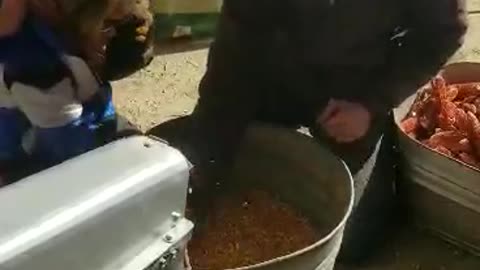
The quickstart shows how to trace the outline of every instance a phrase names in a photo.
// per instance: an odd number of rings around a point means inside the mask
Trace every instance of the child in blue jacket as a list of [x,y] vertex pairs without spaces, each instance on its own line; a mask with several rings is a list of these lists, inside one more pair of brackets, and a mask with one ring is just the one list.
[[117,120],[112,101],[112,88],[102,72],[91,67],[83,48],[76,48],[58,31],[44,18],[28,11],[16,32],[0,37],[0,178],[8,183],[31,173],[54,165],[95,148],[113,139],[117,132]]

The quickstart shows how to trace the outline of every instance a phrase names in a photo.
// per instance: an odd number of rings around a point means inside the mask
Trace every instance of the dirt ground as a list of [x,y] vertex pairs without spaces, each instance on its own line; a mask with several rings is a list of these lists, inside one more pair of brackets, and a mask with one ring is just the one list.
[[[201,49],[182,53],[170,54],[158,56],[148,68],[126,79],[115,83],[115,102],[119,112],[141,128],[145,130],[163,121],[189,113],[192,109],[197,98],[197,85],[205,69],[207,50]],[[364,266],[352,268],[342,268],[339,270],[378,270],[382,269],[399,270],[480,270],[480,258],[476,258],[448,245],[443,242],[425,234],[407,228],[397,234],[386,248],[370,263]],[[452,61],[480,61],[480,13],[480,0],[468,0],[469,10],[473,13],[470,17],[470,30],[464,47],[453,57]]]

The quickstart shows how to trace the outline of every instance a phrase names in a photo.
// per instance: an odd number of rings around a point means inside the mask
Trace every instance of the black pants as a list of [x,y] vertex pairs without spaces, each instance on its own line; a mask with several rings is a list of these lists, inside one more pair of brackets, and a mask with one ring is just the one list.
[[343,243],[339,256],[339,262],[356,263],[368,258],[381,248],[381,244],[386,240],[399,213],[398,205],[395,192],[396,158],[394,149],[395,141],[393,123],[390,117],[377,123],[375,127],[363,142],[359,142],[354,145],[331,146],[332,151],[343,159],[350,168],[354,176],[355,196],[355,203],[353,211],[345,229]]

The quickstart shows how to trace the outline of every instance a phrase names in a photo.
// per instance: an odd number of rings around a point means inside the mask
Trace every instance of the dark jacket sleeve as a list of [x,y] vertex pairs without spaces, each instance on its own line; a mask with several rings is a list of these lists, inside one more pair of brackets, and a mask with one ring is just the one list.
[[[378,86],[378,91],[372,91],[372,96],[366,98],[366,102],[377,109],[383,106],[385,110],[397,105],[423,85],[433,76],[434,76],[463,43],[463,38],[467,29],[465,5],[464,0],[404,0],[404,32],[400,35],[393,39],[391,53],[388,57],[389,61],[382,81]],[[384,104],[373,104],[374,100],[384,100]]]
[[199,89],[200,98],[191,116],[193,130],[190,132],[191,138],[190,142],[191,149],[185,153],[192,162],[200,167],[207,162],[215,160],[219,168],[228,166],[239,144],[248,125],[253,121],[258,110],[260,99],[260,77],[259,64],[261,57],[259,53],[263,44],[257,33],[244,24],[239,22],[234,15],[228,12],[224,8],[219,21],[215,40],[212,44],[209,53],[206,73],[201,81]]

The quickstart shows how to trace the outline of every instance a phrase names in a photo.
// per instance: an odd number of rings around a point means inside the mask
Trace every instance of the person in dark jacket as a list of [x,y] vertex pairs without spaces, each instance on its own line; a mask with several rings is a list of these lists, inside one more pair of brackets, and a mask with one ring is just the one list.
[[[200,98],[191,116],[159,126],[151,132],[164,138],[184,151],[201,174],[211,166],[215,172],[230,166],[247,126],[256,120],[294,128],[305,126],[310,128],[311,133],[345,161],[354,175],[357,199],[353,215],[346,228],[344,242],[339,258],[345,262],[356,262],[368,258],[385,236],[386,228],[395,213],[393,139],[390,133],[390,110],[414,92],[436,73],[460,46],[467,28],[464,2],[460,0],[273,0],[225,0],[215,38],[209,53],[207,70],[200,84]],[[207,184],[204,190],[212,189]]]

